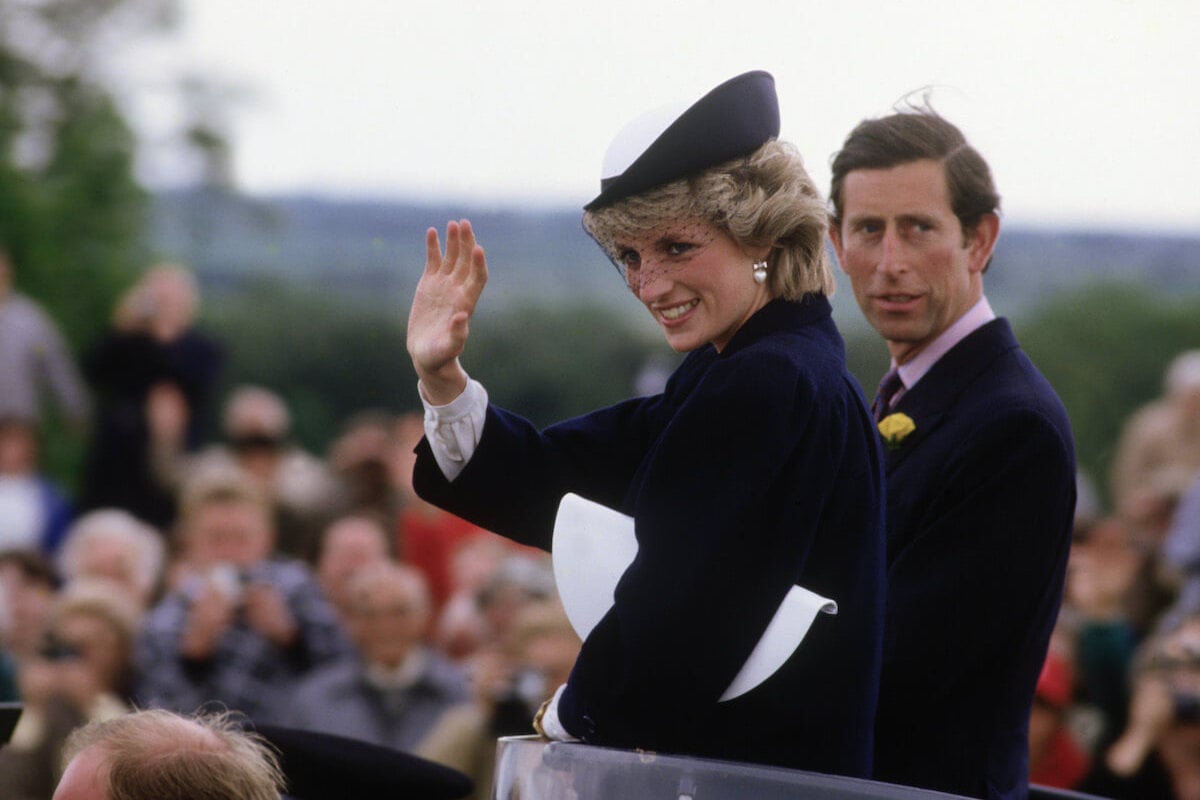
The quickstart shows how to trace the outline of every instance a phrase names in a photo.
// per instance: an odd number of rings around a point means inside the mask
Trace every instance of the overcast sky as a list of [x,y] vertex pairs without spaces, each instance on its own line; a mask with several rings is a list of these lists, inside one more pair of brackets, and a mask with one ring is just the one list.
[[[827,191],[830,158],[855,122],[884,113],[906,94],[931,85],[933,105],[959,125],[991,162],[1009,221],[1031,224],[1200,231],[1200,4],[1193,0],[952,2],[860,0],[856,2],[595,0],[584,4],[546,0],[289,0],[187,0],[180,33],[152,47],[131,52],[129,63],[146,86],[136,111],[147,136],[157,136],[169,109],[149,91],[159,77],[181,70],[197,71],[246,91],[230,113],[238,186],[250,192],[315,191],[341,195],[582,204],[596,194],[600,160],[611,136],[628,118],[663,103],[696,99],[715,85],[748,69],[767,69],[777,78],[784,138],[797,143],[819,185]],[[150,160],[144,174],[157,183],[169,178]]]

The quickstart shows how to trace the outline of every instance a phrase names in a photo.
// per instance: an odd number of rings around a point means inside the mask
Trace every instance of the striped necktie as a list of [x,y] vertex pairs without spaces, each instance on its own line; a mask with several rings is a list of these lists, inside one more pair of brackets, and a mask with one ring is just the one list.
[[879,384],[876,395],[871,406],[872,414],[877,423],[889,413],[893,399],[897,392],[903,389],[904,385],[896,368],[892,368],[884,375]]

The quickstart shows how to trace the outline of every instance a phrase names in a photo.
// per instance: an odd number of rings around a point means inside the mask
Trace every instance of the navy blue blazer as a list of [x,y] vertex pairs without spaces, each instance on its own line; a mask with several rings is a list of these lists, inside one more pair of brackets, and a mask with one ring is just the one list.
[[914,419],[916,430],[887,453],[888,525],[888,593],[883,667],[876,732],[876,778],[887,781],[986,798],[1024,798],[1028,783],[1028,720],[1034,691],[1061,601],[1075,502],[1075,468],[1073,438],[1065,410],[1051,387],[1021,350],[1006,319],[996,319],[975,331],[944,355],[893,409]]
[[[845,368],[843,344],[824,296],[808,296],[801,302],[773,301],[746,322],[720,354],[709,345],[689,354],[659,396],[633,399],[539,431],[517,416],[490,405],[478,448],[454,483],[445,481],[425,441],[419,447],[413,483],[421,496],[477,524],[522,542],[548,548],[557,504],[568,490],[633,515],[640,552],[617,586],[614,606],[586,639],[557,711],[570,733],[595,744],[774,764],[868,777],[882,632],[884,551],[881,449],[860,388]],[[820,614],[797,652],[774,676],[736,700],[718,703],[790,587],[795,583],[838,602],[838,615]]]

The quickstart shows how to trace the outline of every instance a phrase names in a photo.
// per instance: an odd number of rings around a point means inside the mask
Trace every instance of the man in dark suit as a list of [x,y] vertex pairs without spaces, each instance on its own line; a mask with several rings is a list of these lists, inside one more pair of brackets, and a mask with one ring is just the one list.
[[833,161],[831,239],[864,316],[886,341],[893,362],[874,405],[887,456],[888,587],[883,666],[876,726],[876,779],[985,798],[1024,798],[1028,790],[1028,720],[1034,691],[1060,604],[1075,500],[1075,464],[1069,420],[1057,396],[1020,348],[1006,319],[996,317],[984,295],[983,281],[999,231],[999,200],[987,164],[956,127],[928,109],[914,109],[857,125]]

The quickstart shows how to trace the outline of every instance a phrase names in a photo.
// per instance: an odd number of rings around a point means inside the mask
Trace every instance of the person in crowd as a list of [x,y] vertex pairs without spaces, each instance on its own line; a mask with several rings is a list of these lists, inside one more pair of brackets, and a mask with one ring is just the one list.
[[66,586],[82,580],[101,578],[110,580],[127,592],[144,611],[158,599],[166,561],[166,548],[163,535],[128,512],[118,509],[98,509],[80,516],[69,528],[57,557],[58,575]]
[[317,537],[341,503],[339,484],[325,463],[291,439],[291,414],[282,396],[264,387],[249,384],[236,387],[225,402],[222,424],[224,440],[189,455],[186,443],[187,406],[180,392],[158,391],[151,396],[149,408],[151,461],[158,481],[175,494],[191,475],[207,470],[237,466],[260,483],[272,501],[276,518],[277,548],[283,555],[310,560],[315,554]]
[[1000,230],[1000,200],[987,163],[959,129],[928,107],[915,107],[856,125],[832,161],[830,236],[863,315],[886,342],[892,360],[873,405],[887,452],[887,616],[875,746],[876,779],[977,797],[1024,798],[1028,790],[1028,721],[1034,692],[1061,601],[1077,490],[1073,438],[1065,410],[1051,387],[1020,348],[1007,321],[995,315],[984,293],[984,279]]
[[126,705],[133,699],[134,679],[133,646],[141,624],[143,611],[121,586],[101,577],[75,582],[64,587],[56,599],[45,650],[64,660],[76,659],[85,667],[100,703],[112,707]]
[[1178,588],[1178,606],[1188,608],[1200,608],[1200,472],[1199,471],[1182,493],[1163,538],[1160,554],[1163,567],[1173,577]]
[[[530,671],[536,679],[533,685],[541,685],[539,694],[544,698],[549,696],[554,688],[566,682],[582,643],[557,597],[524,606],[515,616],[506,638],[522,669]],[[518,683],[522,682],[518,672]]]
[[397,419],[392,413],[381,410],[369,409],[354,414],[345,421],[339,434],[329,446],[326,461],[339,480],[343,493],[342,506],[347,513],[373,517],[390,531],[394,530],[404,499],[401,487],[410,480],[400,471],[404,460],[397,435]]
[[[487,601],[494,597],[509,601],[515,596],[530,600],[543,599],[555,589],[549,564],[544,563],[544,552],[531,549],[531,555],[516,553],[510,540],[483,531],[479,534],[464,540],[453,551],[450,574],[452,593],[441,610],[433,633],[433,640],[437,647],[455,660],[462,661],[468,659],[478,650],[494,642],[499,631],[491,624]],[[531,563],[531,556],[539,563]]]
[[269,722],[286,711],[299,680],[315,668],[350,654],[350,647],[335,613],[305,563],[271,557],[275,549],[272,509],[259,484],[240,471],[221,469],[196,476],[184,489],[179,530],[183,538],[183,562],[178,585],[147,616],[138,645],[136,661],[141,678],[137,695],[141,705],[190,712],[212,701],[243,712],[258,722]]
[[1069,559],[1064,601],[1058,625],[1070,633],[1074,678],[1073,706],[1090,720],[1088,748],[1093,753],[1108,747],[1126,726],[1131,668],[1138,641],[1147,631],[1148,622],[1144,616],[1145,578],[1152,555],[1131,534],[1127,525],[1117,517],[1109,515],[1085,527],[1077,525]]
[[472,659],[477,652],[491,650],[506,637],[513,620],[522,608],[529,604],[546,600],[555,596],[557,592],[550,563],[541,551],[534,551],[535,555],[511,552],[511,548],[487,538],[468,545],[459,551],[462,576],[461,589],[445,607],[438,623],[434,641],[447,654],[459,661]]
[[526,732],[529,717],[552,696],[554,689],[567,681],[582,644],[557,598],[550,598],[525,604],[516,614],[502,641],[489,643],[470,660],[474,702],[448,710],[418,751],[425,757],[471,775],[475,783],[474,800],[486,800],[493,782],[497,737]]
[[[7,590],[3,582],[0,582],[0,703],[14,703],[19,701],[19,694],[16,677],[17,668],[15,661],[8,651],[6,645],[10,624]],[[0,731],[0,743],[4,742],[5,734]]]
[[0,796],[7,798],[48,798],[61,773],[64,741],[74,729],[91,721],[107,719],[129,712],[128,693],[132,683],[132,644],[139,624],[140,608],[118,587],[100,580],[76,584],[64,590],[55,602],[46,637],[38,655],[22,664],[20,679],[23,712],[9,747],[0,750]]
[[327,527],[321,538],[315,569],[316,577],[326,596],[334,606],[343,620],[347,619],[352,610],[348,591],[350,581],[361,568],[371,564],[383,562],[389,558],[388,534],[374,517],[353,515],[339,517]]
[[19,667],[24,661],[37,655],[42,645],[57,589],[57,583],[51,562],[38,550],[12,550],[0,553],[0,591],[3,595],[7,619],[3,646]]
[[520,612],[528,605],[554,598],[556,593],[554,578],[548,558],[513,554],[506,556],[479,589],[475,600],[482,622],[484,642],[500,642],[506,638]]
[[429,582],[435,612],[441,615],[455,593],[464,588],[456,579],[454,565],[459,551],[479,538],[503,539],[458,516],[450,513],[418,496],[412,484],[416,448],[424,436],[424,415],[419,412],[407,412],[398,417],[395,424],[397,443],[397,470],[400,507],[397,521],[396,550],[404,560],[420,569]]
[[[883,569],[882,461],[878,439],[861,390],[846,369],[843,344],[827,301],[834,281],[825,250],[826,209],[795,148],[779,140],[779,111],[772,76],[758,70],[729,79],[679,114],[642,117],[619,134],[609,152],[600,194],[585,207],[584,224],[677,352],[688,353],[661,395],[631,399],[540,431],[527,421],[489,402],[486,391],[459,364],[489,265],[468,221],[449,222],[444,252],[436,228],[426,232],[426,264],[409,315],[407,344],[426,409],[426,437],[419,446],[413,484],[422,497],[493,532],[549,550],[557,507],[569,491],[633,517],[639,551],[620,581],[613,606],[586,638],[568,681],[559,687],[539,722],[546,735],[595,744],[764,763],[856,776],[869,774],[882,623]],[[720,700],[788,595],[836,603],[836,614],[818,614],[795,655],[773,675],[737,698]]]
[[276,751],[259,735],[246,731],[240,719],[231,713],[187,716],[151,708],[87,726],[74,733],[68,743],[69,762],[52,800],[190,800],[201,797],[211,800],[278,800],[286,785]]
[[1159,629],[1139,647],[1133,670],[1127,723],[1117,740],[1099,749],[1097,769],[1080,788],[1107,797],[1123,799],[1160,797],[1184,800],[1200,799],[1200,679],[1200,616],[1194,608],[1175,615],[1167,615]]
[[1155,527],[1166,527],[1176,501],[1200,470],[1200,350],[1189,350],[1178,354],[1168,365],[1164,378],[1163,395],[1141,407],[1130,416],[1123,427],[1117,443],[1110,474],[1110,485],[1115,513],[1135,523],[1146,522]]
[[1083,781],[1090,767],[1089,755],[1070,729],[1067,717],[1073,698],[1073,669],[1069,652],[1058,652],[1052,647],[1048,654],[1037,684],[1030,720],[1030,778],[1032,784],[1063,789],[1074,789]]
[[79,501],[82,510],[113,507],[125,509],[162,531],[172,523],[176,512],[174,497],[155,480],[150,465],[148,404],[153,396],[178,395],[186,407],[184,449],[195,450],[204,439],[204,424],[225,357],[219,344],[194,326],[200,297],[193,275],[187,268],[176,264],[156,264],[118,301],[110,330],[83,356],[84,373],[96,394],[97,410],[94,429],[83,468]]
[[[1179,591],[1180,576],[1163,560],[1159,538],[1147,538],[1144,528],[1121,516],[1110,515],[1099,520],[1085,536],[1076,535],[1075,549],[1080,551],[1079,560],[1089,559],[1091,566],[1099,568],[1094,574],[1099,580],[1121,578],[1120,582],[1106,585],[1087,584],[1088,590],[1099,590],[1102,594],[1094,596],[1089,604],[1093,618],[1116,615],[1104,613],[1100,606],[1104,599],[1119,602],[1114,608],[1132,628],[1134,635],[1140,639],[1152,632],[1159,622],[1160,617],[1175,601]],[[1118,564],[1134,570],[1127,583],[1118,569]],[[1121,586],[1121,594],[1116,593],[1117,586]],[[1083,576],[1078,577],[1082,586]]]
[[13,261],[9,252],[0,246],[0,416],[13,416],[39,424],[49,398],[69,426],[80,432],[84,430],[90,416],[90,402],[85,384],[74,359],[55,323],[35,301],[15,290]]
[[347,587],[348,627],[358,653],[354,656],[331,664],[313,673],[298,685],[290,700],[286,726],[321,731],[414,753],[447,710],[468,700],[467,678],[463,670],[423,643],[432,611],[424,579],[415,569],[386,560],[366,565],[354,574]]
[[37,427],[32,420],[10,415],[0,417],[0,550],[38,549],[49,557],[56,552],[74,513],[73,506],[64,489],[41,470]]

